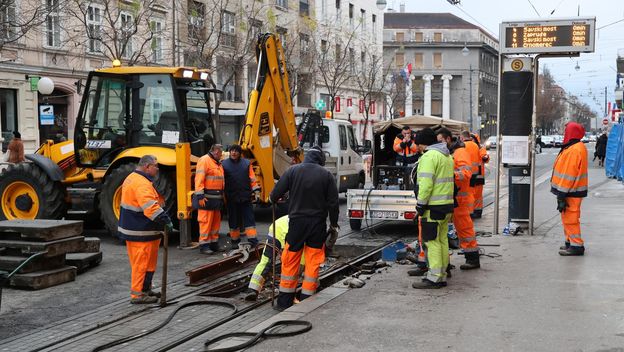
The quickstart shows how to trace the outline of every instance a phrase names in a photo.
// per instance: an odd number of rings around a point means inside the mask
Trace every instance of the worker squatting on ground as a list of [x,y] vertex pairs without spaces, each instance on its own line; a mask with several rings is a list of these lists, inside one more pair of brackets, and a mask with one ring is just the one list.
[[481,144],[479,134],[471,134],[472,138],[475,143],[479,148],[479,173],[476,179],[475,185],[473,189],[474,191],[474,205],[473,218],[481,218],[483,209],[483,190],[485,183],[485,166],[489,161],[489,155],[484,145]]
[[229,232],[231,239],[232,249],[237,249],[240,242],[241,223],[248,241],[254,246],[258,245],[256,226],[251,199],[252,194],[257,201],[260,197],[260,190],[252,167],[250,161],[241,157],[242,149],[239,145],[235,144],[228,148],[229,154],[229,158],[222,162],[225,179],[225,188],[226,204],[228,216]]
[[[463,140],[466,150],[470,156],[471,160],[471,168],[472,176],[470,182],[470,186],[473,193],[473,197],[475,197],[475,203],[477,200],[477,186],[480,184],[484,184],[484,178],[482,181],[480,178],[480,167],[482,162],[481,159],[479,147],[475,142],[472,137],[471,133],[468,131],[461,131],[461,139]],[[477,213],[476,204],[473,206],[472,213],[473,218],[480,218],[482,213]]]
[[320,266],[325,260],[324,243],[328,237],[326,219],[329,214],[331,230],[337,233],[339,211],[338,192],[335,179],[331,173],[323,167],[325,163],[325,157],[321,147],[315,146],[307,151],[303,163],[291,166],[280,178],[270,196],[270,201],[274,203],[289,191],[289,226],[281,259],[281,268],[280,291],[277,302],[276,309],[283,310],[293,305],[298,280],[299,266],[302,254],[305,255],[306,260],[300,300],[305,299],[315,293],[318,286],[318,277]]
[[418,152],[416,144],[414,141],[412,132],[410,126],[404,126],[400,134],[395,138],[393,146],[394,151],[397,153],[396,161],[396,165],[401,166],[406,166],[414,164],[418,159]]
[[471,158],[467,151],[463,142],[457,138],[453,138],[451,133],[447,128],[442,128],[437,131],[438,141],[446,143],[452,155],[454,162],[455,200],[455,207],[453,213],[453,223],[457,232],[460,245],[465,257],[466,263],[461,265],[460,269],[465,270],[476,269],[480,267],[479,250],[472,219],[470,215],[472,211],[474,200],[473,190],[470,186],[470,181],[472,174]]
[[137,168],[124,181],[122,185],[118,237],[125,240],[131,268],[131,304],[156,303],[161,293],[153,292],[151,288],[153,276],[156,268],[158,253],[163,227],[169,232],[173,229],[173,225],[168,215],[162,208],[164,201],[152,184],[159,170],[156,157],[151,155],[145,155],[140,160]]
[[449,262],[449,251],[447,234],[449,221],[453,212],[454,174],[454,167],[453,160],[445,143],[437,143],[435,132],[429,128],[425,128],[417,133],[415,139],[419,149],[423,153],[419,160],[417,171],[417,182],[414,187],[417,195],[417,203],[416,207],[419,217],[422,239],[425,243],[427,248],[427,258],[429,270],[425,278],[420,282],[414,282],[412,287],[419,289],[436,289],[446,286],[447,269]]
[[204,254],[211,254],[220,250],[218,242],[221,219],[221,210],[223,206],[224,174],[223,168],[220,161],[223,147],[219,144],[212,145],[209,152],[198,160],[196,169],[195,182],[195,189],[194,196],[199,198],[198,220],[200,229],[199,240],[200,252]]
[[565,126],[563,145],[554,163],[551,181],[551,192],[557,196],[557,210],[560,212],[565,235],[565,245],[560,248],[559,254],[563,256],[579,256],[584,254],[585,249],[583,240],[581,236],[580,218],[581,199],[587,196],[588,188],[588,160],[586,147],[581,141],[585,133],[584,129],[579,123],[571,122]]

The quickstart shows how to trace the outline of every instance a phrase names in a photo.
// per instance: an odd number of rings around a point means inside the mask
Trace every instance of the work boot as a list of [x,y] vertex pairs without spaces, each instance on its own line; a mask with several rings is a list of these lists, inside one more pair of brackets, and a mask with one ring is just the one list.
[[235,250],[239,248],[239,245],[241,241],[239,240],[241,239],[232,239],[231,242],[231,249]]
[[258,246],[259,242],[257,238],[255,237],[248,237],[248,241],[252,246],[252,248],[254,248]]
[[585,250],[584,246],[579,247],[577,246],[570,246],[570,247],[564,250],[559,250],[559,255],[564,256],[583,256]]
[[200,247],[200,253],[203,254],[210,255],[215,253],[214,251],[207,246],[204,246]]
[[447,278],[451,278],[452,276],[451,270],[454,269],[454,266],[450,264],[449,264],[446,269],[447,277]]
[[407,272],[409,276],[423,276],[428,272],[428,268],[419,266],[418,266],[414,269],[408,270],[408,272]]
[[159,298],[161,298],[161,293],[159,292],[154,291],[151,289],[147,290],[149,291],[143,291],[143,295],[144,294],[148,296]]
[[558,249],[563,250],[567,250],[570,246],[570,242],[566,241],[564,242],[564,246],[560,246],[560,248]]
[[158,302],[158,298],[154,296],[153,296],[144,295],[139,297],[133,298],[131,298],[131,304],[150,304]]
[[464,254],[466,260],[465,264],[460,265],[460,269],[463,270],[469,270],[481,268],[480,267],[479,253],[477,252],[468,252]]
[[257,291],[252,289],[248,289],[245,294],[244,299],[246,301],[256,301],[258,296],[258,292]]
[[428,279],[424,278],[419,283],[418,281],[413,283],[412,287],[416,289],[439,289],[447,286],[447,282],[440,282],[436,283]]
[[220,248],[218,243],[214,242],[208,244],[208,248],[214,252],[220,252],[224,251],[224,250]]

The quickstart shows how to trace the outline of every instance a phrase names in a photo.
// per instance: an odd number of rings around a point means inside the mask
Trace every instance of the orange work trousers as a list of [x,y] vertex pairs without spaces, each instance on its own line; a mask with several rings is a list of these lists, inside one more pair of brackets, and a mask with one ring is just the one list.
[[325,260],[325,248],[313,248],[306,245],[300,251],[291,251],[287,241],[281,257],[281,265],[280,294],[285,293],[287,297],[290,297],[290,302],[279,302],[282,307],[287,308],[292,305],[298,282],[300,265],[302,256],[305,256],[304,277],[302,284],[301,299],[304,299],[314,294],[318,286],[318,279],[320,266]]
[[478,185],[473,187],[474,203],[474,211],[472,212],[478,212],[476,213],[481,214],[483,209],[483,185]]
[[453,221],[460,243],[460,247],[465,253],[472,252],[478,252],[479,249],[475,234],[473,222],[470,216],[471,212],[471,206],[464,206],[460,205],[454,209],[453,216]]
[[131,298],[138,298],[143,296],[145,291],[148,291],[151,287],[151,281],[157,265],[158,251],[160,243],[160,239],[156,240],[143,242],[135,241],[126,241],[127,251],[131,268]]
[[566,200],[567,207],[561,214],[562,224],[563,224],[566,242],[569,242],[571,246],[582,247],[584,246],[584,242],[581,236],[580,219],[580,210],[582,198],[574,197],[567,197]]
[[211,243],[218,243],[219,236],[219,232],[221,221],[221,210],[198,210],[198,221],[200,226],[199,245],[202,246],[207,246]]

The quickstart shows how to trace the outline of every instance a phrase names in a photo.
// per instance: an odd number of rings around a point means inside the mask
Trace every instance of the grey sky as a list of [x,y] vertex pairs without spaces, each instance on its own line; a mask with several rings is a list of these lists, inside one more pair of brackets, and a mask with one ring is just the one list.
[[[580,4],[580,16],[596,16],[596,29],[624,18],[624,7],[622,1],[610,0],[461,0],[461,5],[457,6],[450,5],[446,0],[388,0],[388,7],[398,10],[401,2],[406,3],[406,12],[450,12],[472,23],[484,27],[498,38],[498,30],[500,22],[510,20],[567,17],[576,16]],[[604,110],[604,89],[606,85],[609,100],[613,101],[616,78],[616,61],[618,49],[624,47],[624,20],[597,31],[595,53],[583,54],[577,58],[561,58],[540,60],[541,67],[546,66],[553,74],[558,83],[568,91],[587,103],[601,116]],[[577,60],[580,70],[575,71]],[[554,15],[550,15],[555,8]]]

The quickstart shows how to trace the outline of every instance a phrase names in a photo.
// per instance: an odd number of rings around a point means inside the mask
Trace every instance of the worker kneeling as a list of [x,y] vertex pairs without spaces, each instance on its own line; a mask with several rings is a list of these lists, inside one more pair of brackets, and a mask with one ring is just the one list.
[[136,304],[155,303],[161,294],[151,290],[152,279],[156,268],[158,252],[163,226],[168,232],[173,229],[172,221],[162,207],[164,203],[153,185],[153,180],[158,173],[158,165],[155,156],[145,155],[140,160],[138,166],[134,172],[127,176],[122,185],[118,237],[125,240],[131,268],[131,303]]
[[289,224],[281,259],[281,267],[280,292],[277,302],[276,309],[281,310],[288,308],[293,304],[297,287],[301,257],[305,255],[304,277],[300,296],[302,300],[314,294],[318,286],[318,277],[320,266],[325,260],[324,244],[328,236],[326,221],[327,215],[329,215],[332,232],[338,232],[338,217],[339,213],[338,192],[335,179],[331,173],[323,167],[325,163],[325,155],[320,147],[314,146],[307,152],[303,163],[291,166],[279,180],[270,196],[270,201],[274,203],[289,191]]
[[454,176],[454,164],[446,143],[436,143],[436,134],[432,129],[426,128],[416,133],[415,139],[419,149],[424,154],[420,157],[417,169],[417,183],[415,191],[417,195],[417,202],[416,209],[420,217],[420,223],[422,231],[422,239],[427,248],[427,259],[429,266],[429,270],[421,282],[414,282],[412,287],[419,289],[437,289],[447,285],[446,280],[447,274],[446,270],[449,263],[449,252],[447,232],[449,221],[453,212]]

